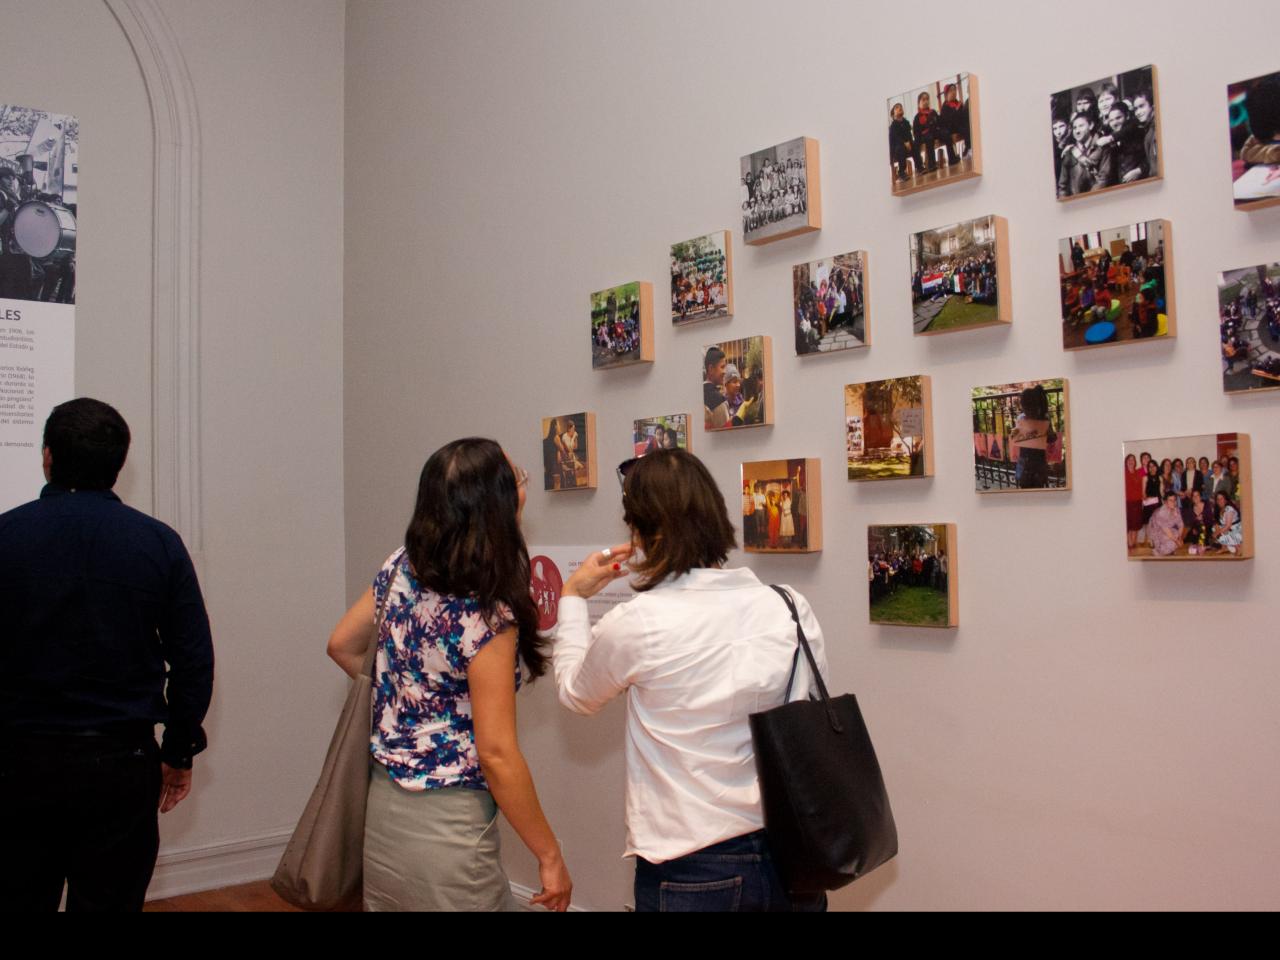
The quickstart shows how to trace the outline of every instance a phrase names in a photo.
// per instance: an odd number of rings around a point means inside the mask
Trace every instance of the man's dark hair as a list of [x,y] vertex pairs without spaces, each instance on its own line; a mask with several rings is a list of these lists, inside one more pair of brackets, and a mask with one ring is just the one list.
[[696,567],[710,567],[724,563],[736,544],[735,535],[723,497],[706,467],[690,452],[676,448],[656,452],[641,459],[627,475],[624,487],[624,520],[636,535],[643,556],[629,565],[640,576],[635,588],[643,592],[669,578],[679,576]]
[[1269,79],[1257,85],[1248,91],[1245,104],[1250,132],[1259,140],[1264,142],[1273,139],[1280,130],[1280,82]]
[[51,454],[50,482],[69,489],[108,490],[113,487],[126,458],[131,438],[128,425],[118,411],[109,405],[96,399],[82,397],[55,406],[46,422],[43,434],[43,445]]
[[717,346],[712,346],[707,351],[704,357],[704,377],[707,368],[717,363],[727,355]]

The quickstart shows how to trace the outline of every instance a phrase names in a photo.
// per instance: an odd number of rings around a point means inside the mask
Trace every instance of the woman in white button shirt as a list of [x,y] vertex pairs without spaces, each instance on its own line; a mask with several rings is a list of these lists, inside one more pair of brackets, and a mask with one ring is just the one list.
[[[796,628],[782,599],[748,569],[723,567],[736,541],[722,495],[701,461],[679,449],[652,454],[620,465],[625,519],[633,540],[590,555],[564,586],[553,660],[560,701],[571,710],[590,715],[621,693],[627,693],[626,784],[627,855],[636,857],[635,906],[637,911],[728,910],[825,910],[826,897],[789,898],[769,857],[747,716],[781,704],[797,648]],[[616,578],[633,574],[639,595],[590,625],[586,600]],[[804,597],[792,590],[806,636],[825,675],[823,633]]]

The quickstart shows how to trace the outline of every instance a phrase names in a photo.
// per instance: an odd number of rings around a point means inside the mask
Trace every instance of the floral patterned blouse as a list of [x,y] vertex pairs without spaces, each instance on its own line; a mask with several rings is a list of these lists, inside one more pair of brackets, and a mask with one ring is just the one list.
[[[370,753],[401,787],[415,791],[457,786],[474,789],[487,789],[475,746],[467,671],[473,657],[513,620],[509,608],[500,603],[495,624],[486,622],[476,598],[441,595],[418,583],[411,573],[403,547],[388,559],[373,581],[375,603],[379,608],[390,584],[391,594],[380,633],[375,663],[374,716]],[[517,663],[514,683],[518,690],[521,676]]]

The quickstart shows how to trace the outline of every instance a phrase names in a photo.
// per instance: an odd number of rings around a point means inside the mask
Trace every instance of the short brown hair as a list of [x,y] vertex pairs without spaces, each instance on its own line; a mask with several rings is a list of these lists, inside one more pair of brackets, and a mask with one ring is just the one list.
[[645,455],[628,473],[624,485],[624,520],[636,535],[643,557],[631,563],[632,570],[640,576],[635,588],[641,591],[650,589],[668,578],[679,576],[696,567],[710,567],[723,564],[736,544],[735,533],[722,495],[706,467],[692,454],[677,447]]

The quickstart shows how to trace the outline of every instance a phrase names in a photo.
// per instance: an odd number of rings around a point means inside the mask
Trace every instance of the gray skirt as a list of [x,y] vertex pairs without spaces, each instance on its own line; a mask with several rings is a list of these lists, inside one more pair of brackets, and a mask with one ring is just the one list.
[[501,863],[497,805],[488,791],[455,787],[412,792],[396,785],[383,766],[374,762],[366,815],[364,853],[364,903],[366,911],[509,911],[518,909]]

